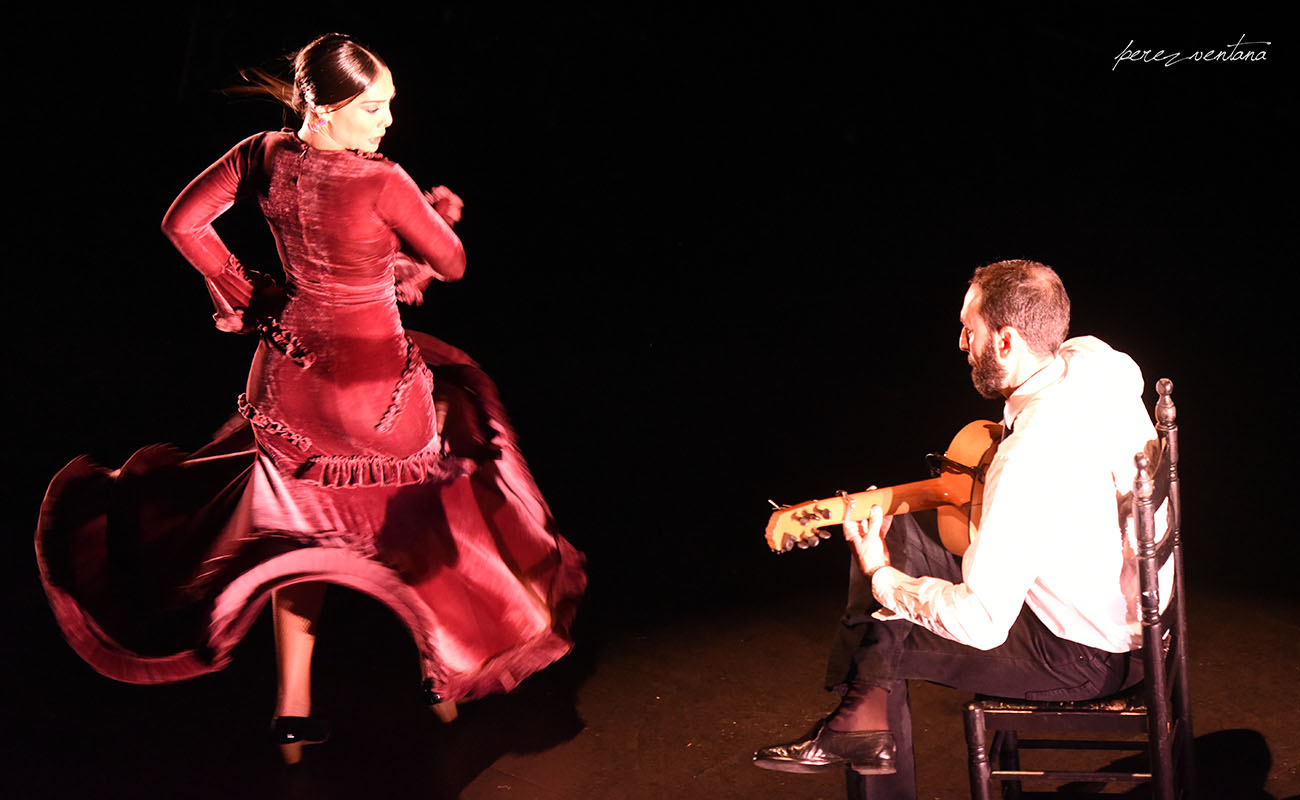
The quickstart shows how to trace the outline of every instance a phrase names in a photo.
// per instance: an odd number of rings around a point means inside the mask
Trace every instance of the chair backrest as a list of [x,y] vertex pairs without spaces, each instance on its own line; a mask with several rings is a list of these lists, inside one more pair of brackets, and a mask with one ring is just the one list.
[[[1161,378],[1156,387],[1159,397],[1155,410],[1158,443],[1156,463],[1153,468],[1146,453],[1135,456],[1137,471],[1133,495],[1138,551],[1146,693],[1151,735],[1153,740],[1152,775],[1155,783],[1172,782],[1175,767],[1183,773],[1181,785],[1193,785],[1191,754],[1192,739],[1187,648],[1183,558],[1181,536],[1181,499],[1178,472],[1178,430],[1170,380]],[[1160,612],[1159,570],[1172,557],[1174,570],[1173,591],[1164,616]],[[1167,501],[1168,525],[1163,537],[1157,538],[1155,510]]]

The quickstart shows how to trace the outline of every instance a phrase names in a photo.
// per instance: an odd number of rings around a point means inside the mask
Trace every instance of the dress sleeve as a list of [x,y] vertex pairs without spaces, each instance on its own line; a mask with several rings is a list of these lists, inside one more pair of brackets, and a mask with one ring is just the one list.
[[251,320],[244,320],[244,313],[253,301],[255,289],[265,288],[271,282],[263,276],[248,273],[221,240],[212,225],[213,221],[230,208],[238,197],[242,183],[252,172],[255,158],[261,147],[263,134],[258,134],[241,142],[197,177],[179,194],[166,213],[162,222],[162,231],[183,256],[203,275],[215,308],[214,319],[219,330],[234,332],[248,330]]
[[405,171],[396,165],[378,199],[378,212],[399,238],[402,244],[395,261],[395,277],[398,299],[409,304],[418,305],[423,301],[423,293],[432,280],[453,281],[463,276],[466,260],[462,244],[447,222],[435,211],[428,200]]

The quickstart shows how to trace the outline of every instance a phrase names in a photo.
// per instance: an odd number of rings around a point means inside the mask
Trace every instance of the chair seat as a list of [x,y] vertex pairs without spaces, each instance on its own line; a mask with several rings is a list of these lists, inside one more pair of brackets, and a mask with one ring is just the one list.
[[1118,693],[1099,698],[1082,700],[1059,701],[1031,700],[999,697],[987,695],[976,695],[975,700],[989,713],[1022,711],[1027,712],[1131,712],[1145,714],[1147,710],[1143,684],[1139,683]]

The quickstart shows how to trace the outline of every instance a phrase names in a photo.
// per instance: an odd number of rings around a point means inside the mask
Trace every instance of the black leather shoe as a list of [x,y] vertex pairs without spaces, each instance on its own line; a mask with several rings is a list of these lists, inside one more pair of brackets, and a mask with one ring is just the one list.
[[805,736],[795,741],[764,748],[754,753],[754,765],[766,769],[799,773],[821,772],[848,767],[863,775],[891,774],[895,772],[896,745],[892,733],[888,731],[841,732],[829,729],[824,718]]
[[273,742],[280,746],[282,757],[287,764],[297,764],[301,759],[301,749],[304,745],[321,743],[328,739],[331,731],[329,724],[325,720],[315,717],[282,716],[274,719],[272,724],[271,735]]

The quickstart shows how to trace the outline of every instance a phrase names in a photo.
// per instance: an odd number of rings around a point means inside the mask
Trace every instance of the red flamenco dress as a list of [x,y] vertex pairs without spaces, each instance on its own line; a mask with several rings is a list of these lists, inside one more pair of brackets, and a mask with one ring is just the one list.
[[[222,330],[258,330],[262,336],[235,416],[206,447],[188,456],[164,445],[145,448],[112,473],[80,457],[55,476],[42,507],[35,545],[45,590],[68,642],[91,666],[108,677],[137,684],[177,681],[221,669],[276,588],[308,580],[341,584],[378,598],[407,625],[416,643],[426,685],[447,701],[507,690],[568,652],[568,630],[585,584],[581,554],[560,536],[520,454],[492,382],[466,354],[436,339],[402,329],[396,302],[418,303],[431,280],[459,278],[465,258],[457,237],[401,167],[374,154],[310,149],[291,132],[261,133],[240,143],[184,189],[164,219],[163,230],[206,279]],[[283,292],[241,267],[212,229],[212,221],[243,197],[256,197],[275,237],[288,282]]]

